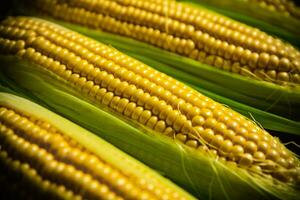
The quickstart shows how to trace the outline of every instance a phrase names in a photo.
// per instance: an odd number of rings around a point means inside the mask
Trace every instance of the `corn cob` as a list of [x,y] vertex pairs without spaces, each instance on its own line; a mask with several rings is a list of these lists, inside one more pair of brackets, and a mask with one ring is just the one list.
[[290,15],[297,18],[300,18],[300,10],[298,6],[296,5],[294,1],[290,0],[248,0],[249,3],[255,3],[262,7],[272,11],[276,11],[284,14],[288,16]]
[[192,58],[201,62],[224,70],[262,80],[283,84],[296,85],[300,83],[300,79],[299,72],[300,68],[299,51],[290,45],[263,32],[219,15],[204,10],[196,9],[190,6],[172,1],[164,1],[156,2],[136,0],[137,1],[121,1],[117,0],[113,1],[106,0],[96,1],[87,0],[49,1],[36,1],[36,6],[46,14],[64,20],[94,28],[134,38],[173,52]]
[[224,0],[221,2],[217,0],[178,0],[179,2],[183,2],[189,4],[194,7],[204,7],[243,23],[259,28],[261,30],[278,37],[298,47],[299,47],[300,41],[298,36],[299,34],[299,30],[298,28],[300,23],[299,18],[299,5],[297,1],[291,0],[273,0],[270,1],[266,0]]
[[254,169],[259,173],[268,174],[283,181],[294,183],[298,181],[299,167],[298,160],[293,157],[281,143],[248,119],[185,86],[179,82],[111,48],[75,33],[49,23],[39,20],[24,17],[8,18],[2,24],[0,34],[1,38],[0,42],[2,52],[15,55],[34,63],[62,78],[69,84],[99,105],[105,106],[140,124],[177,140],[192,148],[211,152],[223,160],[234,162],[245,168]]
[[1,176],[16,184],[35,199],[43,197],[49,199],[164,199],[192,199],[192,197],[161,177],[154,173],[149,169],[95,136],[85,130],[78,127],[64,119],[22,98],[5,93],[0,93],[0,167],[2,171]]

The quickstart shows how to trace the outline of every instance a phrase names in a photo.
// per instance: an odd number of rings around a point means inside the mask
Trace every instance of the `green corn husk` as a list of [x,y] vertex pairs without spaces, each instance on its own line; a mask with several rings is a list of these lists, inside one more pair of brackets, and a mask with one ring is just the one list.
[[9,80],[10,87],[26,96],[39,104],[47,106],[59,114],[86,128],[131,155],[160,172],[196,196],[201,199],[270,199],[296,199],[299,194],[299,190],[293,186],[279,182],[275,183],[267,178],[253,175],[243,169],[224,164],[207,155],[204,155],[190,148],[184,146],[167,137],[161,135],[125,119],[121,116],[99,107],[94,106],[88,99],[83,99],[80,94],[73,90],[62,80],[58,77],[34,65],[24,61],[17,61],[17,58],[11,58],[15,64],[2,65],[2,72],[5,72],[5,77]]
[[[169,75],[174,77],[195,87],[204,89],[222,96],[267,112],[298,121],[299,120],[300,104],[300,87],[291,88],[263,81],[255,80],[211,67],[205,64],[200,63],[192,59],[181,56],[155,47],[133,39],[83,27],[81,26],[47,18],[47,19],[92,38],[105,44],[110,45],[125,53],[130,54],[148,64],[152,67]],[[188,77],[184,77],[182,73],[188,74]],[[166,69],[168,65],[170,69]]]
[[[130,156],[126,154],[107,142],[88,131],[75,124],[64,118],[28,100],[18,96],[11,94],[11,92],[8,93],[0,92],[0,107],[3,106],[29,116],[34,117],[38,119],[46,122],[52,125],[63,134],[77,142],[87,150],[95,155],[100,157],[104,162],[130,177],[131,176],[137,178],[142,178],[146,175],[152,179],[159,182],[164,186],[169,188],[173,191],[175,191],[184,199],[191,200],[195,198],[167,179],[161,176],[156,172]],[[103,128],[106,126],[98,126],[98,130]],[[2,192],[4,193],[0,195],[5,195],[6,190]],[[16,194],[12,194],[12,197],[16,197]],[[5,90],[2,87],[0,91]],[[48,198],[48,196],[44,196],[44,198]],[[41,191],[35,191],[38,192],[43,192]],[[6,89],[8,91],[10,89]]]
[[211,10],[215,11],[224,15],[252,26],[258,27],[260,29],[266,32],[279,37],[299,47],[300,46],[299,31],[300,22],[299,18],[274,11],[269,10],[260,6],[259,4],[255,3],[248,2],[244,0],[225,0],[221,1],[215,0],[178,0],[191,5],[205,7]]

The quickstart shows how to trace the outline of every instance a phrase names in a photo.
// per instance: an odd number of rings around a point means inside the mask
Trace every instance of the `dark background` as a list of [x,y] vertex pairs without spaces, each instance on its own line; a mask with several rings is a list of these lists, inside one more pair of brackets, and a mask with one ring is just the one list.
[[10,15],[14,14],[12,12],[14,6],[14,2],[18,2],[19,1],[9,0],[3,0],[5,1],[1,1],[0,10],[0,19],[2,19],[9,15]]

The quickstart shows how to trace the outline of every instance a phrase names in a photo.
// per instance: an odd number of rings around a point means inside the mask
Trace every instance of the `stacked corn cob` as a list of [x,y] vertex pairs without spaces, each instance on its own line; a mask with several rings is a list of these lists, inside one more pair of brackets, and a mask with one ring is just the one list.
[[283,42],[256,29],[234,21],[223,16],[173,1],[143,1],[139,0],[131,1],[106,0],[96,1],[88,0],[48,1],[36,1],[35,6],[48,15],[68,21],[114,33],[134,38],[182,55],[187,56],[206,64],[228,71],[250,77],[267,81],[287,85],[298,85],[300,82],[299,72],[300,68],[299,51],[290,45]]
[[[151,68],[146,65],[123,54],[112,48],[56,25],[39,19],[24,17],[11,17],[1,23],[0,30],[0,50],[2,55],[16,55],[22,60],[26,60],[47,72],[48,76],[52,76],[73,88],[80,97],[94,103],[100,107],[107,109],[115,115],[127,120],[134,124],[161,134],[175,139],[184,147],[189,147],[202,155],[211,156],[226,165],[236,165],[240,168],[246,168],[248,173],[253,173],[273,181],[279,180],[289,185],[297,185],[299,181],[299,160],[290,152],[275,138],[248,119],[199,93],[170,77]],[[12,112],[2,109],[3,114]],[[291,66],[289,60],[286,66]]]
[[[163,173],[199,197],[216,198],[239,199],[242,192],[251,199],[272,198],[296,199],[299,192],[300,163],[297,157],[285,147],[282,143],[252,121],[168,76],[112,48],[52,23],[40,19],[27,17],[10,17],[0,23],[0,58],[3,64],[0,69],[1,84],[5,84],[24,95],[44,104],[84,126]],[[223,16],[171,0],[124,0],[43,0],[28,4],[48,15],[85,26],[134,38],[221,69],[242,75],[286,86],[300,86],[300,53],[296,48],[259,30],[231,20]],[[110,159],[110,150],[98,152],[96,144],[105,146],[103,142],[93,143],[91,135],[81,137],[76,129],[74,135],[65,131],[67,122],[60,123],[47,117],[43,120],[27,110],[12,104],[7,104],[7,100],[18,103],[17,97],[8,97],[0,93],[0,167],[9,174],[0,177],[0,183],[13,178],[15,182],[20,174],[26,179],[15,186],[19,188],[28,183],[28,189],[41,191],[33,197],[50,196],[49,198],[72,199],[86,198],[91,199],[188,199],[192,197],[153,173],[147,171],[145,180],[140,176],[144,169],[136,171],[111,164],[124,158]],[[208,187],[207,183],[213,181],[215,174],[220,184]],[[223,193],[210,194],[211,187],[223,191]],[[72,171],[74,176],[65,175]],[[21,104],[32,106],[20,100]],[[282,87],[291,90],[295,87]],[[40,84],[32,83],[36,79]],[[106,124],[100,120],[107,120]],[[107,170],[113,174],[106,174]]]

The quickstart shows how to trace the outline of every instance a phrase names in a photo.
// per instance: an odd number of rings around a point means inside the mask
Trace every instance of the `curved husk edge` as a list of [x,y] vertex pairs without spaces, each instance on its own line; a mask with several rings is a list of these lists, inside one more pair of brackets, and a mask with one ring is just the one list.
[[72,90],[66,83],[58,77],[38,67],[24,61],[19,62],[15,59],[14,64],[1,62],[1,71],[12,89],[22,93],[35,101],[46,105],[54,111],[68,118],[84,127],[158,171],[178,184],[202,199],[242,199],[295,199],[299,195],[299,191],[287,184],[282,183],[274,184],[270,179],[252,175],[243,169],[223,164],[207,155],[204,155],[192,149],[183,146],[169,138],[162,136],[123,118],[121,116],[95,105],[78,93]]

